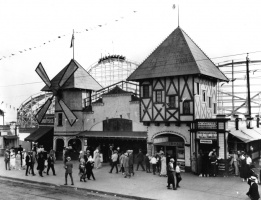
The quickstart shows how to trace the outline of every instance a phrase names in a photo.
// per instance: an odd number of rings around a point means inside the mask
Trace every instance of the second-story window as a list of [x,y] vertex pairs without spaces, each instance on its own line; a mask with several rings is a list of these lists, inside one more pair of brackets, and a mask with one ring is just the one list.
[[162,91],[160,90],[156,90],[156,103],[162,103]]
[[206,91],[204,89],[202,92],[202,98],[203,102],[206,102]]
[[169,96],[169,108],[177,108],[178,106],[178,96],[174,95],[173,96]]
[[208,99],[209,103],[208,101],[209,107],[210,109],[212,106],[212,98],[210,96]]
[[148,98],[149,96],[149,85],[144,85],[143,88],[143,96],[144,98]]
[[196,93],[198,96],[200,92],[199,88],[200,90],[199,83],[196,83]]
[[62,113],[58,113],[58,126],[62,126],[63,124],[63,114]]
[[183,114],[191,114],[190,111],[190,101],[185,100],[183,103]]
[[217,114],[217,104],[215,103],[213,104],[214,108],[214,114]]

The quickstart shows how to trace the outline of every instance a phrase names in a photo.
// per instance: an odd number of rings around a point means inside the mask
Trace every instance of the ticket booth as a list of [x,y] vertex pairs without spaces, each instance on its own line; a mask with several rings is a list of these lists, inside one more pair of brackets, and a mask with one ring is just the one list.
[[214,149],[215,149],[218,157],[218,175],[225,176],[228,174],[229,168],[228,170],[229,165],[228,154],[228,142],[227,144],[228,136],[228,123],[226,123],[230,120],[226,118],[218,118],[214,119],[198,119],[194,121],[191,125],[191,131],[190,129],[191,139],[191,155],[195,152],[197,159],[198,157],[199,152],[202,152],[203,154],[207,154]]

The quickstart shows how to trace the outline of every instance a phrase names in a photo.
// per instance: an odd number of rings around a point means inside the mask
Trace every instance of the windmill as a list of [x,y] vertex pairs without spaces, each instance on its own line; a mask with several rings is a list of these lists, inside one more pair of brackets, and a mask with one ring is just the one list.
[[66,117],[68,121],[71,126],[76,122],[77,118],[76,116],[64,102],[62,92],[62,88],[67,81],[75,72],[78,68],[78,66],[76,65],[68,65],[61,77],[57,85],[51,82],[48,76],[41,63],[40,61],[35,71],[40,77],[46,85],[52,92],[53,96],[49,98],[48,99],[45,103],[40,109],[35,116],[36,120],[40,124],[48,109],[52,102],[53,97],[56,97],[58,102]]

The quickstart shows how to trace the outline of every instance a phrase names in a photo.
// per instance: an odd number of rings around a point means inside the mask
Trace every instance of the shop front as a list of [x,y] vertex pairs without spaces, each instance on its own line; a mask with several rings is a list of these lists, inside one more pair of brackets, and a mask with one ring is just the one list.
[[[193,122],[191,126],[191,154],[195,153],[196,159],[203,155],[208,155],[211,151],[215,150],[217,154],[218,160],[218,174],[222,176],[226,176],[229,172],[229,168],[228,145],[228,135],[229,131],[228,130],[227,123],[229,119],[223,118],[219,118],[215,119],[198,119]],[[197,165],[201,164],[198,162],[198,158],[197,160]]]
[[170,134],[163,134],[158,136],[153,139],[154,150],[154,154],[158,153],[161,151],[163,151],[167,159],[167,163],[170,158],[174,158],[177,163],[180,163],[181,169],[183,171],[185,171],[185,156],[184,139],[178,136]]

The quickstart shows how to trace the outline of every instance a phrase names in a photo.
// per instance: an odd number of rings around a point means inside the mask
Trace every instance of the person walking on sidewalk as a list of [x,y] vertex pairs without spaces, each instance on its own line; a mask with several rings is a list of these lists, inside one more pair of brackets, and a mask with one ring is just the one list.
[[25,175],[28,176],[28,168],[29,170],[29,174],[31,169],[32,173],[32,175],[35,176],[34,170],[32,166],[32,152],[29,151],[27,155],[26,156],[25,160],[26,164],[26,171]]
[[67,179],[68,175],[70,176],[71,180],[71,185],[74,185],[72,174],[73,164],[71,161],[71,158],[69,157],[67,157],[67,162],[66,162],[64,167],[65,169],[65,184],[63,185],[67,185]]
[[160,176],[167,176],[167,171],[166,162],[166,158],[164,154],[165,153],[162,153],[161,158],[161,167]]
[[45,162],[43,153],[42,152],[38,154],[39,156],[38,161],[37,159],[38,164],[37,169],[39,173],[40,176],[43,177],[43,171],[45,166],[44,163]]
[[150,168],[150,159],[149,154],[146,154],[145,159],[146,171],[147,173],[151,173]]
[[82,179],[85,183],[86,181],[86,168],[84,158],[80,158],[79,169],[80,182],[82,182]]
[[179,185],[179,184],[182,179],[181,174],[180,165],[179,161],[176,166],[176,170],[175,168],[176,174],[177,188],[181,187]]
[[250,186],[249,191],[245,194],[252,200],[256,200],[260,199],[260,195],[259,194],[257,182],[258,182],[257,178],[253,176],[252,176],[248,179],[248,183]]
[[125,156],[123,152],[121,152],[121,155],[119,159],[120,165],[120,173],[121,171],[123,175],[124,174],[125,170],[123,166],[123,161]]
[[48,165],[47,170],[47,175],[49,175],[49,171],[51,167],[54,177],[56,175],[55,172],[54,166],[55,160],[55,159],[53,154],[50,154],[47,160]]
[[115,166],[116,168],[116,173],[118,173],[118,169],[117,165],[118,155],[116,149],[111,157],[112,161],[112,165],[111,169],[109,173],[112,173],[112,171],[114,168]]
[[175,183],[176,176],[174,168],[174,160],[175,159],[171,158],[169,163],[168,166],[168,183],[167,188],[170,189],[171,189],[170,185],[172,184],[173,188],[173,190],[176,190],[177,189]]
[[139,149],[139,152],[136,157],[137,159],[137,166],[136,170],[137,172],[140,164],[143,170],[144,172],[145,170],[145,169],[143,165],[144,157],[144,156],[141,149]]
[[155,175],[156,173],[157,160],[155,154],[151,159],[150,161],[152,165],[153,174]]
[[93,180],[96,180],[93,173],[94,163],[94,161],[90,155],[88,158],[87,164],[86,162],[86,167],[87,179],[90,180],[91,180],[90,178],[92,175]]
[[5,154],[5,159],[4,157],[5,162],[5,166],[6,170],[11,170],[10,165],[10,153],[9,149],[6,149]]
[[133,167],[134,163],[133,150],[129,150],[129,172],[130,176],[132,173],[134,177],[134,172]]
[[125,156],[123,159],[123,166],[125,171],[125,175],[124,178],[127,178],[129,176],[130,179],[131,175],[129,173],[129,159],[128,154],[126,151]]

